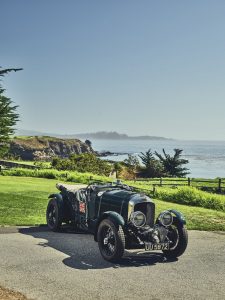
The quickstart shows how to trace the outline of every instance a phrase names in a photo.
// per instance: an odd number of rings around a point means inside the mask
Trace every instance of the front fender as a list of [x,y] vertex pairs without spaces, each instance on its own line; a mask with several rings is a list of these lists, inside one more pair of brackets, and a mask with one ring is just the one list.
[[186,220],[184,216],[181,212],[177,211],[178,210],[170,209],[172,210],[168,210],[175,215],[180,223],[184,225],[186,224]]
[[[166,210],[168,211],[172,213],[172,214],[176,216],[177,221],[181,224],[182,224],[182,226],[186,224],[186,220],[184,216],[181,212],[178,211],[173,209],[169,209],[171,210]],[[156,224],[159,220],[160,215],[164,212],[161,212],[157,218],[156,220]]]
[[119,227],[119,225],[123,227],[125,224],[124,218],[118,213],[114,211],[108,211],[104,212],[102,216],[101,216],[97,222],[95,229],[94,235],[94,239],[97,243],[97,234],[99,225],[101,222],[103,220],[107,218],[111,218]]
[[114,211],[108,211],[104,212],[101,218],[101,222],[104,219],[109,217],[119,225],[124,226],[125,224],[124,218],[118,213]]

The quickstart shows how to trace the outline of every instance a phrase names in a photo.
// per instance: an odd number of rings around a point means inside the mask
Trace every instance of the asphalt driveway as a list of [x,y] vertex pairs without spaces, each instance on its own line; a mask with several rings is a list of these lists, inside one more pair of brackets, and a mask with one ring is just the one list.
[[225,233],[189,231],[189,243],[187,251],[178,261],[167,261],[160,252],[149,253],[127,252],[119,264],[112,264],[103,260],[99,252],[97,243],[95,243],[92,236],[88,234],[79,234],[71,232],[54,233],[49,231],[44,227],[26,227],[10,228],[0,228],[0,285],[16,290],[33,299],[108,299],[172,299],[225,299]]

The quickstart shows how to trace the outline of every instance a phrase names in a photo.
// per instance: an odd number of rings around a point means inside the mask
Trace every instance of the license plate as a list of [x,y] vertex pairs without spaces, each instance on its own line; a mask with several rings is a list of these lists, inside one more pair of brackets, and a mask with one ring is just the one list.
[[169,250],[169,243],[162,243],[158,244],[150,243],[145,243],[145,249],[146,251],[155,250]]

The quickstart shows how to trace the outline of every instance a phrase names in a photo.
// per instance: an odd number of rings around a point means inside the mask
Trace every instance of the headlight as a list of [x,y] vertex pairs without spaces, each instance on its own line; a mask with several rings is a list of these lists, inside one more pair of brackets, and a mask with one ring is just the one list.
[[130,219],[130,220],[136,227],[140,227],[144,226],[146,222],[146,218],[144,214],[140,211],[136,211],[132,213]]
[[170,226],[173,222],[173,218],[172,214],[168,211],[165,211],[161,213],[159,217],[159,221],[160,221],[162,225],[166,226]]

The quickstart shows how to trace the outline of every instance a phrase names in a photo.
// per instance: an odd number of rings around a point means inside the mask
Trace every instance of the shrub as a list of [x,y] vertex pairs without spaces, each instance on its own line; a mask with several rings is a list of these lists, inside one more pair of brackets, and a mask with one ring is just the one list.
[[110,174],[112,167],[107,161],[102,160],[95,155],[91,153],[83,153],[85,154],[80,154],[78,155],[74,154],[69,157],[71,158],[66,159],[54,158],[52,162],[52,167],[56,168],[58,170],[65,170],[83,172],[90,172],[95,174],[108,176]]
[[159,161],[155,160],[156,161],[152,161],[147,167],[139,167],[138,174],[139,177],[146,178],[154,178],[165,177],[166,175],[166,173],[164,171],[162,166]]
[[196,189],[198,188],[190,187],[167,188],[161,187],[157,187],[155,193],[155,198],[165,201],[188,205],[197,206],[221,211],[225,211],[225,196],[216,194],[213,194]]
[[124,166],[125,164],[126,169],[124,171],[125,175],[124,178],[131,178],[131,179],[136,177],[136,174],[137,170],[140,166],[138,158],[134,155],[128,154],[128,158],[123,161]]

